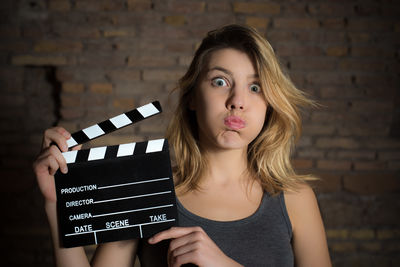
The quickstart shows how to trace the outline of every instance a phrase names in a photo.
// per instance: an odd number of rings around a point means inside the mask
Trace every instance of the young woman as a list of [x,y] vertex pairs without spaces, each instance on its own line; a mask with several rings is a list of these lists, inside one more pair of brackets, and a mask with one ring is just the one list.
[[[323,225],[314,193],[306,182],[313,177],[295,175],[289,159],[292,146],[300,131],[299,108],[311,104],[282,71],[269,43],[252,29],[236,25],[230,25],[209,33],[200,45],[188,70],[179,83],[179,103],[167,131],[167,136],[176,156],[176,167],[174,173],[178,206],[179,226],[162,232],[147,240],[134,240],[106,243],[98,246],[92,262],[96,266],[132,266],[137,253],[142,266],[180,266],[187,263],[204,266],[331,266]],[[71,136],[64,128],[58,127],[45,131],[42,152],[34,163],[34,167],[38,182],[46,201],[46,209],[54,241],[57,266],[89,266],[83,247],[67,249],[58,247],[58,233],[56,219],[56,200],[53,176],[58,168],[63,172],[67,172],[67,167],[59,149],[49,144],[54,141],[62,151],[67,151],[66,140]]]

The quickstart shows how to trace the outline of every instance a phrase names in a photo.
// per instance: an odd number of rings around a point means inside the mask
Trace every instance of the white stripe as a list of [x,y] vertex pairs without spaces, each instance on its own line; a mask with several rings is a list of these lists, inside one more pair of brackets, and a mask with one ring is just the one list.
[[162,151],[163,146],[164,142],[164,139],[158,139],[156,140],[152,140],[148,141],[147,147],[146,149],[146,153],[149,153]]
[[78,144],[75,139],[71,136],[70,139],[67,140],[67,142],[68,148],[72,147]]
[[106,146],[102,146],[104,147],[91,148],[89,154],[88,161],[95,160],[104,159],[104,158],[106,151],[107,147]]
[[104,131],[96,124],[94,125],[89,127],[82,130],[90,139],[92,139],[99,136],[104,134]]
[[127,125],[132,123],[132,122],[125,114],[121,114],[119,115],[114,117],[110,119],[110,120],[116,128],[120,128]]
[[159,110],[151,103],[148,104],[143,106],[142,106],[136,109],[141,113],[141,115],[145,118],[146,118],[152,115],[159,113]]
[[62,153],[62,155],[63,155],[65,159],[67,164],[72,163],[74,163],[75,162],[78,150],[72,150],[74,151],[70,151]]
[[96,232],[92,232],[94,233],[95,243],[95,244],[99,244],[97,242],[97,237]]
[[119,145],[117,155],[117,157],[128,156],[133,155],[136,143],[126,143],[128,144],[123,144]]

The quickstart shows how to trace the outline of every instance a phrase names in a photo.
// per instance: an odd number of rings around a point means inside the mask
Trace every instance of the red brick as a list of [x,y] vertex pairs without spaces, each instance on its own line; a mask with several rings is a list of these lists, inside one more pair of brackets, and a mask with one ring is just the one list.
[[233,11],[236,13],[257,14],[258,13],[276,15],[280,13],[280,5],[275,3],[267,3],[247,2],[234,2],[233,5]]
[[357,148],[360,146],[359,142],[358,142],[352,138],[340,137],[335,137],[331,138],[325,137],[321,137],[316,140],[316,146],[320,148],[339,148],[352,149]]
[[323,52],[321,48],[315,45],[310,44],[301,44],[297,42],[295,43],[280,43],[274,46],[277,54],[278,55],[282,57],[287,56],[319,56],[323,54]]
[[321,86],[319,85],[328,86],[344,86],[342,85],[348,86],[352,84],[352,78],[350,73],[328,72],[311,72],[306,75],[306,78],[307,82],[313,85],[316,85]]
[[296,70],[332,70],[336,69],[336,64],[337,64],[335,59],[323,57],[312,57],[314,58],[306,57],[296,57],[291,59],[290,60],[290,68]]
[[336,14],[340,14],[343,16],[347,16],[354,15],[354,10],[353,3],[351,2],[338,1],[336,2],[322,2],[312,3],[308,4],[308,11],[311,15],[324,16],[322,17],[331,16],[336,16]]
[[327,125],[310,124],[307,124],[303,125],[303,134],[308,135],[332,135],[335,130],[335,126],[329,124]]
[[98,108],[105,109],[108,105],[110,99],[110,95],[108,94],[92,93],[87,95],[86,95],[85,99],[84,97],[83,105],[89,109],[96,108]]
[[[165,42],[165,40],[174,40],[178,39],[187,38],[188,36],[188,32],[185,28],[181,27],[175,27],[168,25],[163,26],[161,27],[158,25],[144,25],[141,30],[140,33],[143,38],[153,38],[156,36],[158,37],[157,41],[162,40]],[[144,48],[149,44],[145,43],[144,43]]]
[[363,31],[368,32],[383,31],[391,31],[392,25],[390,21],[388,20],[378,20],[370,18],[350,18],[347,26],[350,31]]
[[349,50],[347,46],[333,46],[326,48],[326,54],[329,56],[338,57],[342,57],[347,55]]
[[25,41],[2,41],[0,44],[0,51],[9,52],[22,53],[26,52],[30,50],[30,44],[29,44]]
[[81,83],[65,82],[62,84],[62,88],[63,92],[70,93],[82,93],[84,90],[84,84]]
[[62,94],[61,97],[61,106],[66,108],[73,107],[77,107],[81,106],[81,97],[80,95],[72,94]]
[[165,1],[164,5],[156,5],[155,7],[156,9],[160,8],[162,9],[166,9],[167,13],[171,12],[171,11],[178,14],[183,14],[181,13],[188,14],[199,13],[203,13],[206,5],[204,1],[195,1],[191,0],[183,1],[178,1],[175,0],[171,1]]
[[129,56],[128,61],[128,66],[131,67],[167,67],[175,65],[177,61],[176,58],[168,55],[154,55],[150,56]]
[[354,162],[354,168],[356,171],[369,170],[367,171],[376,170],[385,170],[387,166],[386,162],[378,161],[366,161],[364,162]]
[[325,154],[325,153],[323,150],[319,150],[308,147],[301,149],[296,149],[296,153],[297,153],[299,157],[310,158],[314,158],[312,159],[319,158],[323,158]]
[[84,112],[82,109],[72,108],[61,108],[60,113],[61,113],[61,117],[65,120],[71,120],[81,118],[84,116]]
[[273,26],[278,29],[305,29],[309,30],[316,29],[319,27],[319,23],[317,19],[311,18],[275,18],[273,21]]
[[351,230],[350,232],[350,236],[349,237],[353,239],[366,240],[373,239],[375,238],[375,234],[374,230],[370,229],[359,229],[355,230]]
[[338,151],[335,153],[335,157],[336,157],[339,159],[360,159],[371,160],[375,159],[376,153],[373,151],[367,151],[363,150],[359,151],[358,150],[356,151]]
[[70,41],[66,40],[43,40],[41,41],[36,43],[33,49],[34,49],[35,52],[48,53],[59,53],[74,52],[78,52],[82,51],[83,46],[81,42]]
[[102,32],[103,36],[107,38],[122,37],[132,37],[136,36],[136,33],[134,29],[130,28],[121,28],[121,27],[116,29],[114,28],[110,28],[102,30]]
[[381,160],[394,160],[392,159],[400,160],[400,151],[398,150],[394,151],[379,151],[378,154],[378,158]]
[[58,25],[54,26],[54,32],[64,38],[78,39],[87,38],[99,38],[101,35],[99,29],[86,26],[72,27],[68,24]]
[[339,63],[339,68],[343,70],[354,71],[363,71],[380,72],[384,71],[386,67],[385,66],[385,61],[383,60],[371,60],[353,59],[349,59],[345,58],[347,59],[342,59]]
[[128,10],[135,11],[139,11],[150,10],[152,7],[152,1],[150,0],[128,0],[127,2],[128,6]]
[[21,33],[20,28],[16,25],[12,25],[8,24],[6,25],[0,25],[0,36],[5,39],[8,38],[13,38],[20,37]]
[[164,17],[164,22],[167,24],[174,26],[180,26],[185,25],[186,21],[186,20],[185,16],[181,15],[169,15]]
[[215,2],[211,2],[207,3],[207,10],[211,12],[222,12],[220,11],[227,12],[231,12],[232,8],[229,2],[217,1]]
[[320,180],[313,181],[312,184],[314,188],[315,188],[317,193],[326,193],[339,192],[341,189],[341,175],[333,173],[323,172],[318,172],[314,174]]
[[[387,47],[382,47],[374,45],[369,44],[367,45],[352,45],[351,51],[351,55],[355,57],[357,57],[357,59],[353,59],[353,61],[359,60],[360,61],[363,59],[369,59],[374,57],[379,58],[391,58],[395,57],[395,51],[391,49],[387,49]],[[386,62],[382,62],[384,67]],[[376,61],[375,59],[373,62]]]
[[330,250],[335,253],[346,253],[355,252],[357,248],[357,247],[356,243],[352,242],[331,242],[329,246]]
[[327,18],[322,20],[322,27],[325,29],[336,29],[334,30],[343,29],[345,26],[345,22],[344,18]]
[[329,240],[332,239],[339,239],[344,240],[348,239],[349,234],[349,230],[345,229],[327,229],[326,232],[327,237]]
[[378,229],[377,232],[377,239],[381,240],[396,239],[400,238],[400,229]]
[[116,109],[117,108],[124,110],[128,110],[133,108],[134,106],[134,99],[130,98],[115,98],[113,101],[113,105]]
[[336,171],[345,170],[350,170],[352,166],[352,165],[351,161],[337,160],[318,160],[317,163],[317,168],[323,170],[338,170]]
[[143,73],[143,79],[146,81],[176,81],[182,77],[184,73],[184,70],[145,70]]
[[122,69],[120,70],[115,70],[107,72],[106,75],[108,77],[113,81],[115,82],[124,81],[136,81],[140,80],[141,75],[139,70],[134,70]]
[[69,11],[71,8],[70,2],[67,0],[51,0],[53,1],[49,1],[49,9],[52,11],[57,11],[62,12]]
[[386,114],[392,112],[394,108],[393,101],[389,99],[390,100],[382,101],[371,100],[359,101],[352,101],[352,104],[351,109],[355,112],[359,112],[364,113],[364,112],[369,110],[374,112],[375,113],[379,112],[386,113]]
[[386,174],[382,172],[378,172],[374,174],[370,173],[361,174],[347,175],[343,176],[343,181],[344,189],[351,192],[359,194],[383,194],[396,191],[400,189],[400,179],[392,174]]
[[79,65],[90,66],[124,66],[126,62],[126,56],[123,54],[116,53],[98,54],[91,53],[89,54],[85,54],[79,55],[79,56],[77,60]]
[[270,21],[268,18],[260,17],[246,17],[246,25],[248,25],[255,28],[260,29],[266,29]]
[[292,160],[292,163],[295,169],[309,169],[313,167],[313,160],[307,159],[303,159],[297,158]]
[[124,8],[124,1],[122,0],[86,0],[84,1],[76,1],[75,5],[75,9],[79,10],[80,11],[116,11],[123,10]]
[[34,65],[38,66],[43,65],[53,65],[58,66],[67,65],[68,62],[66,57],[62,56],[41,56],[25,55],[22,55],[18,56],[13,56],[11,60],[11,61],[13,65]]
[[89,90],[94,93],[103,94],[111,94],[113,92],[113,88],[112,84],[108,83],[94,83],[89,86]]

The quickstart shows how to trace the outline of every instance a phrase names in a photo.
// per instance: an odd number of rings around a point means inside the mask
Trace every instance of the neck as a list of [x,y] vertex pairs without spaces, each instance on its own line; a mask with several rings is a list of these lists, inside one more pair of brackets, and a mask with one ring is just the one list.
[[244,180],[248,178],[247,153],[247,149],[238,149],[236,150],[207,151],[205,151],[205,156],[208,162],[208,168],[202,180],[202,184],[216,184],[225,184],[235,182],[239,182]]

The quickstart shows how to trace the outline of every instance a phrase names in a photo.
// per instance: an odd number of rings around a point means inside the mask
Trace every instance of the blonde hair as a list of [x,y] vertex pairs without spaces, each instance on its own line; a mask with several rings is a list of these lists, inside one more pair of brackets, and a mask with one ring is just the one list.
[[214,51],[226,48],[232,48],[246,53],[252,60],[258,73],[261,87],[268,106],[265,122],[263,128],[257,137],[249,144],[247,156],[248,160],[248,168],[251,175],[260,182],[264,190],[273,195],[284,190],[295,190],[300,183],[314,178],[310,176],[296,175],[290,161],[291,152],[295,142],[301,134],[301,127],[300,108],[309,105],[313,105],[313,102],[305,97],[304,93],[297,89],[286,74],[282,70],[271,45],[258,33],[254,29],[237,25],[229,25],[208,33],[197,50],[191,63],[186,73],[179,81],[178,87],[179,93],[177,108],[167,129],[167,137],[175,153],[176,165],[174,172],[176,187],[188,190],[198,189],[199,180],[207,166],[207,162],[201,154],[201,149],[197,141],[197,124],[194,112],[189,109],[189,103],[202,73],[206,68],[210,57]]

